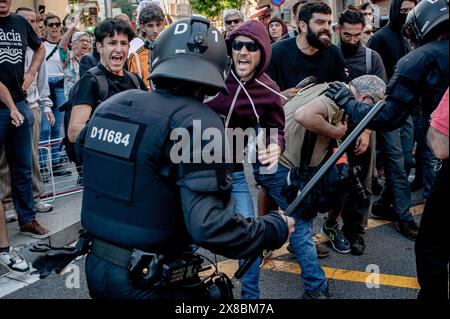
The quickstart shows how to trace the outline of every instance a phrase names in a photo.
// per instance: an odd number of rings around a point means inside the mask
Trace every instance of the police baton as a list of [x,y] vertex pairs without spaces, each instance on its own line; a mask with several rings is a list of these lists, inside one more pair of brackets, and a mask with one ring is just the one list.
[[256,262],[259,257],[263,258],[269,254],[271,252],[268,250],[263,250],[262,254],[253,256],[247,259],[237,270],[234,275],[234,278],[237,279],[241,279],[243,275],[247,272],[250,267],[251,266],[252,266],[254,262]]
[[289,205],[285,211],[285,215],[290,216],[294,213],[310,192],[316,185],[319,181],[327,172],[338,160],[343,155],[350,144],[356,140],[361,133],[365,130],[367,126],[374,117],[378,114],[385,104],[383,100],[377,102],[370,111],[343,142],[336,151],[323,165],[319,170],[311,179],[303,189],[299,193],[294,201]]
[[[349,136],[344,141],[336,151],[323,165],[307,184],[300,192],[294,201],[289,205],[285,211],[285,215],[290,216],[293,214],[309,193],[316,185],[325,174],[338,160],[345,152],[351,143],[355,141],[358,137],[366,128],[370,122],[381,110],[385,106],[384,102],[382,100],[375,104],[368,114],[364,118],[355,128]],[[239,267],[234,276],[236,279],[240,279],[254,262],[262,255],[257,255],[249,258]]]

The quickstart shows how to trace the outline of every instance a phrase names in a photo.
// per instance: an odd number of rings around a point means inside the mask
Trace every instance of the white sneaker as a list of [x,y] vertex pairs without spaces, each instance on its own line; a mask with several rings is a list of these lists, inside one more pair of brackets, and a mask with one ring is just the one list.
[[29,269],[30,269],[28,264],[23,257],[18,254],[11,246],[9,252],[4,252],[0,253],[0,263],[4,265],[10,269],[10,270],[21,273],[25,273],[29,271]]
[[53,210],[53,206],[52,205],[42,201],[38,201],[34,206],[34,207],[38,213],[44,213],[49,212]]

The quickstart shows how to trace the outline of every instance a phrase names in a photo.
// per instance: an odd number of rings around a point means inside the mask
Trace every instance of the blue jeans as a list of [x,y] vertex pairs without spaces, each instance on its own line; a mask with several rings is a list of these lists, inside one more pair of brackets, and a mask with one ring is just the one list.
[[312,220],[308,221],[295,218],[295,229],[290,238],[290,244],[295,253],[296,258],[301,268],[301,277],[304,283],[305,291],[310,292],[322,291],[327,287],[327,283],[323,269],[322,269],[318,260],[316,248],[312,235]]
[[[232,184],[233,188],[231,194],[236,203],[235,210],[238,213],[247,218],[254,218],[256,217],[253,205],[252,197],[245,176],[244,171],[240,171],[232,173]],[[253,264],[244,275],[241,279],[241,297],[244,299],[259,299],[259,268],[261,261],[261,257],[253,263]],[[245,259],[239,259],[239,266],[246,261]]]
[[286,179],[290,170],[287,167],[280,163],[278,163],[277,170],[274,174],[259,174],[259,166],[255,164],[253,169],[255,181],[266,190],[268,195],[273,199],[282,210],[286,209],[288,205],[285,197],[283,197],[281,193],[283,188],[286,184]]
[[377,132],[377,144],[382,154],[385,171],[386,183],[381,195],[377,202],[373,205],[380,206],[388,206],[392,203],[394,211],[402,222],[407,222],[414,220],[409,210],[411,203],[411,195],[409,181],[405,169],[405,163],[401,140],[401,128],[388,132]]
[[437,160],[428,146],[426,137],[429,126],[429,121],[430,117],[424,114],[421,114],[413,117],[414,123],[414,136],[417,143],[416,156],[416,179],[420,171],[422,175],[423,185],[423,198],[426,200],[429,196],[431,189],[433,185],[436,174],[435,169],[434,169],[437,163]]
[[0,107],[0,146],[5,145],[5,150],[11,174],[11,180],[12,196],[18,217],[20,227],[32,221],[35,216],[32,188],[32,129],[34,121],[34,116],[28,105],[25,101],[15,102],[18,111],[24,116],[24,121],[22,125],[18,127],[12,126],[11,121],[10,112],[8,108],[4,107]]
[[[41,128],[40,141],[46,141],[61,138],[62,134],[61,129],[63,124],[64,118],[64,112],[60,112],[59,107],[65,102],[64,89],[65,88],[55,87],[55,84],[59,81],[65,77],[60,76],[55,77],[49,77],[49,85],[51,89],[54,89],[54,96],[52,96],[52,100],[53,104],[52,111],[54,115],[55,119],[55,123],[53,127],[50,124],[46,117],[44,112],[41,113]],[[59,162],[60,154],[60,149],[61,143],[56,143],[52,145],[51,153],[52,155],[52,164],[56,164]],[[46,163],[47,163],[47,153],[42,151],[40,161]]]

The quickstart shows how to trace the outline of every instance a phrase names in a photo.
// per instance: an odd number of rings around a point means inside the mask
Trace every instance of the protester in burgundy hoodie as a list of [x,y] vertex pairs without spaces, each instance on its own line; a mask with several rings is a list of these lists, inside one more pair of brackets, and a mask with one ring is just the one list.
[[[285,122],[284,113],[281,102],[280,90],[276,83],[265,73],[271,58],[271,46],[269,36],[267,31],[263,24],[258,21],[253,20],[245,23],[229,34],[226,40],[230,57],[233,56],[232,42],[239,36],[245,36],[251,39],[258,45],[261,55],[260,61],[251,79],[246,81],[242,80],[236,71],[236,61],[233,61],[233,66],[227,78],[226,83],[229,93],[227,96],[222,93],[207,104],[222,116],[227,118],[225,124],[227,128],[241,128],[244,130],[248,128],[255,128],[258,124],[262,128],[274,128],[278,129],[278,133],[276,137],[266,134],[266,146],[274,143],[278,145],[280,149],[280,155],[284,150],[284,126]],[[242,170],[242,167],[235,165],[235,170]]]
[[[240,128],[244,131],[249,128],[258,128],[266,129],[265,146],[258,149],[258,158],[262,165],[267,165],[268,170],[275,167],[279,157],[284,150],[284,126],[285,120],[278,87],[265,72],[271,59],[271,47],[268,33],[263,24],[257,21],[248,21],[230,33],[226,39],[229,54],[233,61],[232,68],[225,82],[230,94],[226,96],[221,94],[207,104],[225,118],[225,128]],[[252,197],[247,184],[241,161],[243,150],[233,146],[234,170],[232,174],[232,181],[233,185],[232,196],[236,202],[236,211],[246,217],[255,217]],[[259,260],[250,267],[241,280],[241,297],[247,299],[259,299]],[[269,134],[269,128],[277,129],[276,134]]]

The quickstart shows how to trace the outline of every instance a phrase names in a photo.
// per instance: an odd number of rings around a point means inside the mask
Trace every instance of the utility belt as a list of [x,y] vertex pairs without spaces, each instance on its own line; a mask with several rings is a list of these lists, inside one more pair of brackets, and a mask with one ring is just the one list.
[[92,240],[92,248],[91,253],[98,257],[128,270],[128,278],[133,285],[140,288],[192,285],[200,282],[199,273],[202,269],[203,258],[196,254],[190,253],[181,253],[175,257],[142,251],[137,249],[129,250],[113,245],[96,238]]
[[233,294],[233,284],[226,274],[217,271],[217,267],[215,266],[215,271],[210,275],[202,280],[198,274],[213,267],[211,266],[201,267],[204,259],[212,263],[208,258],[192,252],[182,253],[175,257],[168,256],[160,254],[150,253],[135,249],[131,250],[124,249],[95,238],[92,240],[91,253],[98,257],[128,270],[128,276],[131,283],[135,287],[143,289],[154,288],[161,288],[176,289],[182,287],[185,289],[192,289],[194,294],[199,297],[207,299],[219,300],[229,300],[234,299]]

